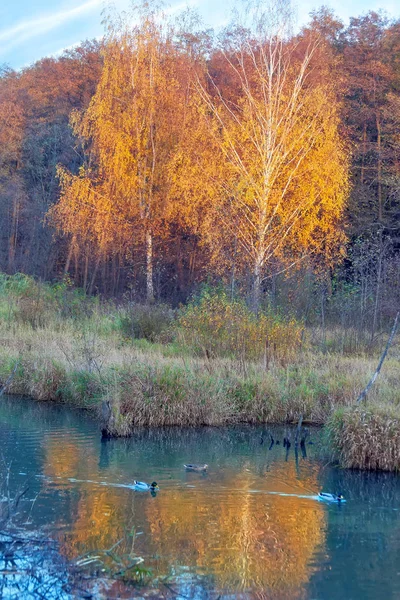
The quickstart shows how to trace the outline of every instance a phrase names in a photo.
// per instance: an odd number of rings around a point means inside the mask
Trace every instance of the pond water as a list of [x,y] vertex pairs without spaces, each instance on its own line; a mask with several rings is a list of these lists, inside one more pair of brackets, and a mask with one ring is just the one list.
[[[59,541],[62,553],[69,558],[108,548],[133,531],[134,554],[143,558],[143,564],[166,589],[173,590],[175,598],[253,598],[269,600],[324,599],[368,600],[400,598],[400,476],[353,472],[328,467],[317,457],[318,431],[310,432],[314,445],[306,444],[306,455],[295,456],[292,445],[288,457],[282,445],[285,430],[255,426],[191,429],[171,428],[139,431],[132,438],[101,442],[97,425],[86,414],[14,397],[2,397],[0,401],[0,451],[6,464],[11,464],[11,487],[15,488],[29,478],[29,493],[20,505],[24,520]],[[342,492],[348,502],[340,506],[321,503],[314,496],[320,491]],[[159,482],[158,494],[136,492],[129,487],[134,479]],[[208,463],[208,473],[186,473],[183,463]],[[270,449],[269,431],[281,442]]]

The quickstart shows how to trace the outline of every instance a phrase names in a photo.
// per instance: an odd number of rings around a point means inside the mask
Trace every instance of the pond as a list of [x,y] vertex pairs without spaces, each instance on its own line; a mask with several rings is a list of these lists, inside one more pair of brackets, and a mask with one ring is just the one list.
[[[0,449],[5,464],[11,464],[11,487],[15,489],[29,479],[29,492],[19,506],[27,527],[45,532],[60,543],[61,552],[69,558],[109,548],[131,532],[134,551],[158,583],[173,591],[175,598],[196,598],[292,600],[300,599],[359,600],[400,598],[400,477],[396,475],[354,472],[328,467],[318,456],[318,430],[312,432],[304,452],[296,456],[292,445],[288,454],[282,444],[286,429],[257,426],[236,426],[220,428],[139,430],[132,438],[101,442],[98,425],[85,413],[14,397],[2,397],[0,401]],[[343,505],[320,503],[314,496],[320,491],[341,492],[347,500]],[[134,479],[158,482],[160,490],[154,495],[135,491],[130,487]],[[182,466],[187,462],[209,464],[207,473],[187,472]],[[271,447],[269,432],[281,443]]]

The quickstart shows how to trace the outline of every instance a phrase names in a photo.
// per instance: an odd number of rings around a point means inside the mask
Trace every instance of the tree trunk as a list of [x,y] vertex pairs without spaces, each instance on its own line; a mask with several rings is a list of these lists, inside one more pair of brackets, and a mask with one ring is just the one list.
[[89,249],[90,248],[86,247],[85,256],[84,272],[83,283],[83,288],[86,295],[87,292],[88,272],[89,258]]
[[381,145],[381,130],[380,117],[378,112],[376,116],[377,138],[377,152],[378,156],[377,171],[378,195],[378,220],[381,225],[383,217],[382,194],[382,180],[381,176],[382,174]]
[[76,243],[75,236],[73,236],[70,243],[66,261],[64,269],[64,275],[66,275],[69,273],[70,265]]
[[232,262],[231,275],[231,301],[233,301],[235,293],[235,273],[236,265],[237,245],[237,236],[235,236],[234,250],[234,254]]
[[326,294],[325,281],[321,286],[321,317],[322,339],[323,351],[325,354],[326,350],[326,329],[325,308],[325,298]]
[[367,131],[367,127],[366,123],[364,123],[363,130],[363,144],[361,172],[361,184],[364,184],[364,179],[365,163],[366,151]]
[[154,303],[154,296],[153,273],[153,244],[152,233],[148,230],[146,233],[146,293],[147,303],[150,304]]
[[95,266],[90,283],[88,293],[90,295],[92,295],[95,281],[97,276],[98,268],[99,270],[100,260],[101,259],[100,254],[99,254],[96,260]]
[[8,263],[8,271],[11,275],[15,273],[15,258],[17,242],[18,227],[19,217],[19,198],[17,197],[13,199],[13,208],[11,228],[11,234],[9,240]]
[[254,268],[254,274],[253,272],[254,277],[253,284],[253,299],[252,297],[253,310],[255,314],[258,314],[260,305],[261,293],[261,261],[259,257],[257,257]]

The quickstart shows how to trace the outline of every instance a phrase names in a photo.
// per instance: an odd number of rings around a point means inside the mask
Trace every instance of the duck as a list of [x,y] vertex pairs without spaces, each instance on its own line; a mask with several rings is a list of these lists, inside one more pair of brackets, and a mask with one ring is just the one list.
[[159,489],[157,482],[153,481],[150,485],[145,482],[138,481],[134,480],[133,485],[134,489],[137,491],[149,491],[154,492],[154,491]]
[[184,464],[185,469],[191,471],[199,472],[203,472],[207,470],[208,469],[208,465],[206,464],[202,465],[190,464]]
[[324,501],[338,503],[345,502],[345,500],[342,494],[333,494],[321,492],[318,495],[318,499]]

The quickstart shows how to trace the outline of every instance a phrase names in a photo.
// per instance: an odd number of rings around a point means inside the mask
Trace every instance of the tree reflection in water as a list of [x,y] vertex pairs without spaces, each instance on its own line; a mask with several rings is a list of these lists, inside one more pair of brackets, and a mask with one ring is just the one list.
[[[228,458],[208,476],[187,473],[183,482],[165,482],[157,498],[112,486],[92,483],[93,472],[97,472],[99,460],[92,449],[77,461],[74,449],[62,452],[53,439],[43,445],[46,452],[46,474],[50,477],[74,477],[80,480],[91,479],[89,483],[80,483],[74,504],[71,508],[71,525],[63,540],[63,548],[69,559],[88,550],[103,549],[124,535],[124,530],[134,527],[143,534],[135,539],[135,551],[143,555],[155,575],[165,575],[174,572],[204,576],[216,590],[250,594],[258,598],[301,598],[312,571],[311,558],[316,549],[324,543],[325,519],[325,508],[316,502],[306,499],[268,495],[268,491],[275,490],[304,494],[304,490],[318,490],[318,470],[307,464],[300,475],[294,460],[265,462],[265,452],[254,462],[245,450],[233,463]],[[107,481],[118,481],[121,475],[111,457],[107,472]]]
[[[151,568],[166,598],[184,594],[190,598],[253,598],[259,600],[296,600],[314,598],[373,600],[377,598],[400,598],[399,564],[400,560],[400,477],[393,475],[355,472],[323,467],[316,456],[318,444],[307,446],[308,459],[300,455],[296,464],[292,445],[287,462],[282,440],[290,430],[245,426],[215,428],[138,430],[132,438],[101,443],[96,424],[82,414],[27,400],[3,397],[0,406],[0,433],[4,459],[13,465],[14,478],[9,484],[17,487],[25,480],[29,480],[30,497],[19,505],[21,519],[32,529],[58,539],[63,553],[70,559],[89,551],[109,548],[134,528],[131,551],[144,559],[144,566]],[[322,489],[333,493],[341,491],[348,501],[343,507],[325,505],[306,498],[274,495],[270,492],[303,495],[314,494]],[[135,479],[159,482],[161,489],[155,498],[118,486],[130,483]],[[182,465],[189,462],[210,464],[208,474],[186,472]],[[271,447],[259,441],[270,439],[269,432],[282,444]],[[317,431],[310,434],[317,443]]]

